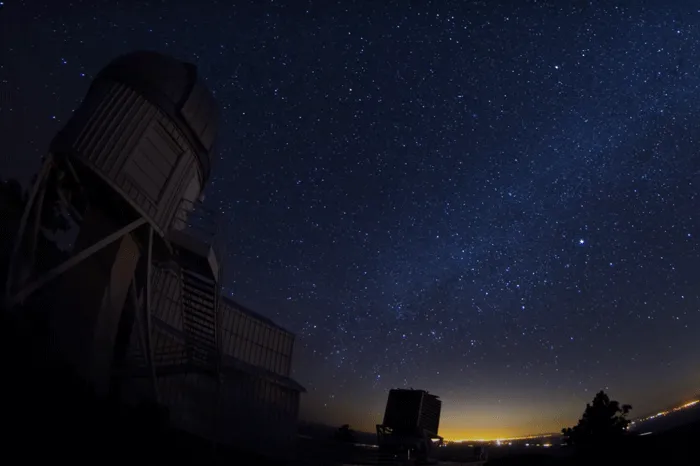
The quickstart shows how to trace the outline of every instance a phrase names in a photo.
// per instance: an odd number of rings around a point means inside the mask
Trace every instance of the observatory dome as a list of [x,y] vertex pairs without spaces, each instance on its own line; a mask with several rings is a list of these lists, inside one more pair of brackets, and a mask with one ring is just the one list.
[[205,180],[208,179],[211,163],[209,155],[217,132],[219,112],[212,94],[198,78],[196,66],[156,52],[148,51],[136,51],[118,57],[101,70],[96,78],[95,83],[104,80],[116,81],[129,86],[169,116],[188,140],[195,152],[200,163]]

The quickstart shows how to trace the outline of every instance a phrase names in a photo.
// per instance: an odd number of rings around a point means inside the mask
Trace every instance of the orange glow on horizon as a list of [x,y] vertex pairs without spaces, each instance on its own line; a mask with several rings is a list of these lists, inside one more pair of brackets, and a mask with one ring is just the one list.
[[463,429],[449,429],[451,428],[440,429],[439,433],[447,442],[483,442],[524,440],[548,437],[559,434],[561,427],[552,426],[551,430],[535,433],[523,431],[526,429],[513,429],[495,428],[485,429],[481,428]]
[[549,438],[559,434],[550,433],[545,434],[538,434],[525,436],[511,437],[498,437],[490,438],[486,437],[472,438],[466,438],[452,439],[446,438],[445,441],[449,443],[466,443],[473,442],[477,443],[484,442],[505,442],[525,440],[538,439],[545,438]]
[[[505,429],[501,428],[479,429],[462,429],[451,427],[447,427],[440,429],[440,435],[444,438],[446,442],[454,443],[475,442],[513,441],[518,440],[527,440],[539,438],[545,438],[558,435],[563,426],[559,427],[552,425],[548,433],[535,434],[525,433],[520,429]],[[634,424],[658,417],[667,415],[671,413],[697,405],[700,400],[693,400],[684,404],[648,417],[632,421],[631,424]]]

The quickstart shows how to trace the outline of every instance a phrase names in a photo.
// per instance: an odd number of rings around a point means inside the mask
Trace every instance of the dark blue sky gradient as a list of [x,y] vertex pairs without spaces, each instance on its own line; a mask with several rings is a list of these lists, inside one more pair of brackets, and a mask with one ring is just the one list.
[[136,49],[153,49],[196,63],[222,106],[223,122],[206,202],[222,211],[229,231],[225,290],[235,298],[298,333],[295,377],[310,390],[302,404],[305,418],[370,430],[380,420],[388,387],[426,388],[444,399],[442,434],[448,437],[491,437],[554,430],[574,421],[597,389],[608,388],[612,397],[633,404],[638,415],[700,393],[699,199],[700,87],[700,11],[690,2],[549,2],[238,2],[72,2],[5,2],[0,8],[0,129],[4,148],[0,162],[3,175],[26,179],[86,91],[91,78],[114,56]]

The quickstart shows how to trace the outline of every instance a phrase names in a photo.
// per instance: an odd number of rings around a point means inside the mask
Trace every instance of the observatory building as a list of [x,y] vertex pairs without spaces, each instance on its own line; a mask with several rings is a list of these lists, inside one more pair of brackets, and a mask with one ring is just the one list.
[[[5,308],[17,313],[30,306],[41,307],[51,338],[51,353],[102,396],[117,395],[126,404],[151,400],[168,407],[172,424],[183,430],[223,444],[283,452],[295,438],[300,394],[305,390],[290,377],[294,335],[269,320],[222,296],[224,244],[216,213],[201,205],[201,193],[210,175],[211,155],[219,120],[215,99],[201,81],[194,66],[155,52],[136,52],[116,58],[98,74],[79,108],[55,138],[28,197],[10,257],[5,289]],[[37,251],[48,222],[57,215],[65,220],[74,234],[65,257],[50,257]]]
[[434,442],[441,443],[443,439],[438,434],[442,401],[435,395],[431,394],[424,390],[402,389],[390,389],[384,415],[383,424],[377,425],[377,437],[380,450],[396,453],[405,458],[416,456],[421,459],[426,459],[430,454]]

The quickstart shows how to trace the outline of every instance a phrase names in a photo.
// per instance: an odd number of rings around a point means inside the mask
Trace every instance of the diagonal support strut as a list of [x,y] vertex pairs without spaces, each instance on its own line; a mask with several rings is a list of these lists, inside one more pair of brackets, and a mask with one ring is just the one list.
[[66,261],[50,270],[40,277],[23,287],[18,293],[14,295],[10,301],[11,306],[23,301],[31,294],[95,253],[139,227],[146,223],[146,219],[141,217],[99,241],[93,245],[81,251]]

